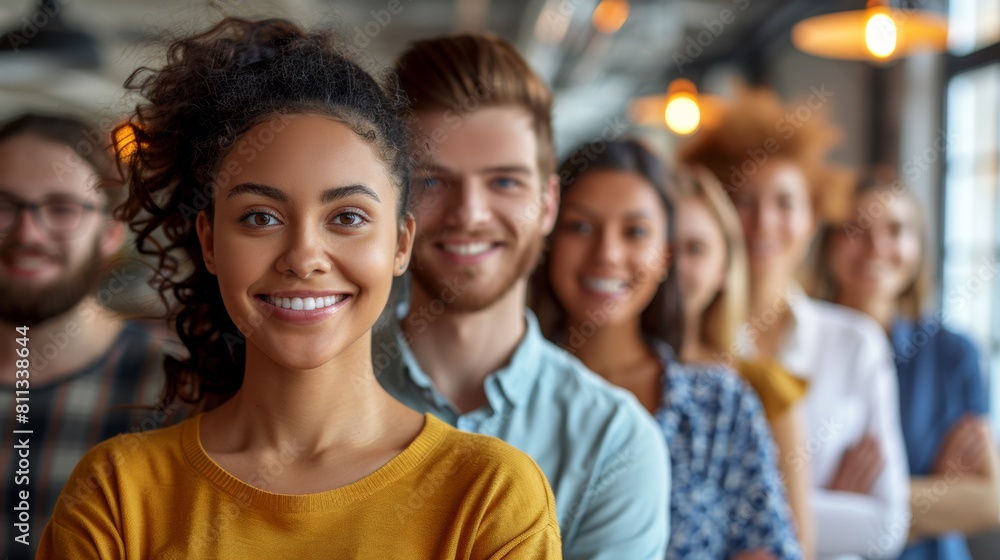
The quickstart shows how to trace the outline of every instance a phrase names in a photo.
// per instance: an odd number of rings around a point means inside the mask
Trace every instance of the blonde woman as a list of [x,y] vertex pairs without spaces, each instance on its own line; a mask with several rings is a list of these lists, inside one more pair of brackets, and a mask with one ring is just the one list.
[[851,309],[807,297],[797,280],[819,225],[842,210],[846,202],[844,174],[829,165],[826,158],[839,132],[820,112],[793,128],[787,125],[786,115],[796,110],[785,105],[772,91],[756,90],[743,93],[714,126],[702,130],[681,153],[682,162],[707,166],[724,185],[739,215],[748,254],[750,319],[740,332],[753,354],[778,359],[792,374],[810,381],[804,404],[807,445],[802,451],[811,463],[811,506],[816,522],[816,555],[821,558],[894,557],[901,551],[906,539],[905,521],[909,499],[906,462],[897,406],[897,384],[889,344],[872,318]]
[[826,228],[820,233],[815,295],[864,312],[878,321],[891,339],[900,389],[900,410],[910,475],[911,505],[910,540],[901,560],[969,560],[965,535],[1000,525],[1000,460],[984,416],[989,412],[978,350],[969,339],[942,326],[940,317],[924,314],[931,284],[927,262],[927,231],[919,202],[901,182],[874,179],[860,186],[854,197],[855,218]]
[[804,557],[812,558],[814,535],[814,524],[809,506],[809,471],[807,458],[797,451],[803,448],[804,430],[799,402],[806,393],[806,382],[788,373],[777,361],[765,358],[743,359],[733,353],[740,352],[736,338],[738,330],[747,320],[747,260],[742,231],[736,211],[718,181],[704,168],[695,167],[679,176],[673,192],[677,209],[675,248],[676,265],[684,311],[684,342],[679,356],[683,363],[723,363],[736,369],[758,394],[772,429],[780,468]]

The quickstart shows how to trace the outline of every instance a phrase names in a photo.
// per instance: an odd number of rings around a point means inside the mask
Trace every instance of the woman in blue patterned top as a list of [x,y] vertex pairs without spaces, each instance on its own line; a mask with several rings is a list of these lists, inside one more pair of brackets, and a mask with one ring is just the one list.
[[561,203],[556,226],[549,239],[550,249],[547,262],[535,273],[531,301],[545,333],[605,379],[634,393],[662,427],[671,457],[672,473],[670,540],[666,557],[746,560],[802,558],[775,459],[774,445],[763,409],[752,389],[734,372],[719,365],[680,365],[672,348],[680,348],[683,324],[676,279],[671,275],[670,243],[674,212],[666,194],[667,174],[656,157],[637,141],[612,141],[600,152],[588,145],[576,151],[560,168]]
[[816,295],[867,313],[880,323],[891,339],[899,382],[900,414],[910,474],[911,514],[908,546],[901,556],[901,560],[968,560],[970,556],[963,535],[1000,525],[1000,460],[984,417],[987,412],[986,392],[977,349],[968,338],[942,327],[941,317],[924,315],[926,299],[930,291],[926,226],[918,200],[901,182],[874,177],[858,189],[852,206],[858,214],[845,223],[825,228],[821,233],[814,288]]

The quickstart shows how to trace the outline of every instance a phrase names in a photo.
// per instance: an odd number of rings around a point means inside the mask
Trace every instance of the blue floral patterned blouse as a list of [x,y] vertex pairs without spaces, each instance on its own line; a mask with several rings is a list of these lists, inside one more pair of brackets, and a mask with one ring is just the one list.
[[741,552],[762,549],[781,559],[800,559],[802,555],[795,533],[782,481],[777,467],[775,447],[762,406],[751,388],[734,372],[722,366],[679,363],[669,345],[656,340],[653,344],[664,365],[662,402],[654,416],[662,429],[668,446],[672,469],[670,516],[671,526],[667,559],[727,559]]

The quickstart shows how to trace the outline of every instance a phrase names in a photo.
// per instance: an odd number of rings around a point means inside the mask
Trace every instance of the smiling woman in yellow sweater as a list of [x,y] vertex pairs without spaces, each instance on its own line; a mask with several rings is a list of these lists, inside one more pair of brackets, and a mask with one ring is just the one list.
[[428,415],[416,413],[389,397],[373,376],[370,332],[387,301],[393,276],[402,274],[408,262],[415,224],[407,209],[409,167],[406,125],[393,87],[382,85],[341,50],[334,34],[305,31],[287,21],[226,19],[206,32],[174,42],[163,69],[136,72],[126,85],[146,97],[131,119],[138,137],[125,169],[131,184],[130,200],[119,211],[138,234],[137,248],[159,259],[161,293],[174,295],[173,319],[190,355],[185,360],[166,359],[168,382],[165,400],[194,402],[207,411],[177,426],[143,434],[123,435],[95,447],[77,466],[41,539],[38,558],[468,558],[559,558],[560,544],[552,494],[542,473],[530,458],[499,440],[458,431]]

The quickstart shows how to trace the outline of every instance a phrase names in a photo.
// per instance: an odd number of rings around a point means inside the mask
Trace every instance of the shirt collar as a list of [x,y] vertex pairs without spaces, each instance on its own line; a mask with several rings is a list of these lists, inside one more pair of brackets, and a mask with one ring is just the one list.
[[401,327],[401,323],[406,317],[409,307],[409,301],[404,298],[395,305],[393,312],[395,320],[391,322],[393,338],[400,351],[399,368],[394,373],[401,377],[407,377],[418,387],[422,389],[434,389],[433,383],[422,370],[409,345],[409,338]]
[[[537,318],[530,309],[525,309],[526,330],[522,339],[518,344],[507,365],[488,375],[485,380],[485,390],[490,406],[496,411],[502,410],[505,405],[518,406],[526,400],[542,368],[541,358],[546,342],[541,333]],[[413,354],[398,320],[393,325],[395,337],[400,349],[403,374],[419,387],[437,392],[432,381],[423,371],[419,363]],[[498,394],[505,402],[499,402]],[[498,387],[499,391],[494,391],[494,386]]]
[[[779,354],[782,360],[797,351],[808,338],[808,334],[816,325],[816,314],[815,303],[809,298],[798,284],[793,284],[785,289],[784,293],[779,294],[779,299],[772,309],[774,313],[770,320],[776,319],[778,312],[789,311],[790,323],[786,339],[782,344]],[[737,358],[754,358],[759,356],[754,341],[755,337],[751,336],[752,331],[757,331],[758,337],[762,330],[769,328],[767,310],[764,316],[751,318],[738,329],[736,336]]]
[[537,318],[530,309],[525,309],[525,315],[526,329],[523,338],[516,348],[508,364],[493,374],[499,383],[505,396],[512,405],[517,406],[525,401],[542,369],[542,356],[544,345],[548,344],[541,333]]
[[787,306],[790,313],[790,323],[787,333],[787,337],[781,347],[780,356],[783,361],[795,362],[793,355],[802,352],[812,352],[812,349],[805,348],[806,341],[814,339],[810,336],[817,324],[817,310],[814,302],[809,298],[798,284],[791,284],[780,296],[779,303],[775,306]]
[[910,339],[915,328],[915,324],[909,319],[902,316],[898,316],[892,321],[890,329],[890,338],[894,350],[903,345],[902,341]]
[[901,315],[896,317],[892,320],[890,329],[892,333],[899,333],[903,335],[909,335],[914,329],[916,323],[907,317]]

